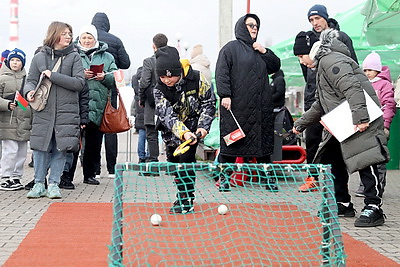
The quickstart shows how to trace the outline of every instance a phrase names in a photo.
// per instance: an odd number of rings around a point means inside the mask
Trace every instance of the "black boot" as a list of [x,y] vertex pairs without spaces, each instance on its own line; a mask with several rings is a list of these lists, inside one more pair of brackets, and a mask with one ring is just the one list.
[[219,177],[219,192],[229,192],[231,191],[230,184],[230,174],[221,172]]
[[267,178],[266,190],[273,192],[277,192],[279,189],[276,183],[276,178]]
[[177,194],[177,199],[173,204],[173,205],[169,211],[170,214],[183,214],[187,213],[194,212],[194,205],[193,207],[194,195],[191,197],[190,197],[185,193],[184,193],[181,192]]
[[59,188],[67,189],[70,190],[74,190],[75,188],[74,184],[72,183],[72,179],[69,174],[68,172],[64,171],[63,174],[60,179]]
[[28,190],[32,189],[35,183],[35,182],[34,178],[33,180],[26,184],[24,188],[26,189],[24,190]]
[[[34,178],[33,180],[29,182],[29,183],[24,186],[25,190],[29,190],[32,189],[35,183],[35,182]],[[45,179],[45,183],[44,183],[45,185],[46,190],[47,188],[47,179]]]

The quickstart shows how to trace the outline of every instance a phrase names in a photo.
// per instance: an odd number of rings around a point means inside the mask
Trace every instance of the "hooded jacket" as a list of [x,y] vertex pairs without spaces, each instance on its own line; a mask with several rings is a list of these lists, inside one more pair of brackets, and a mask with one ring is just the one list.
[[[12,113],[8,108],[9,102],[14,100],[16,91],[20,91],[26,73],[25,69],[15,72],[8,68],[6,64],[1,65],[2,71],[0,75],[0,140],[28,141],[30,137],[31,121],[32,112],[29,105],[24,111],[18,104]],[[13,119],[10,121],[11,114]]]
[[370,81],[375,90],[382,107],[384,123],[384,128],[390,129],[390,125],[394,116],[396,112],[396,103],[394,99],[394,89],[391,80],[389,68],[387,66],[383,66],[381,71],[374,79]]
[[276,72],[281,68],[280,60],[270,49],[266,48],[267,52],[263,54],[253,49],[253,43],[256,41],[252,39],[244,21],[250,16],[256,20],[260,30],[260,20],[255,14],[247,14],[239,19],[236,23],[235,30],[236,39],[229,42],[220,50],[216,66],[216,72],[215,72],[217,92],[220,98],[231,97],[231,109],[246,136],[227,147],[223,137],[238,128],[230,112],[223,107],[220,107],[220,152],[222,155],[235,157],[263,157],[272,154],[273,150],[274,128],[274,119],[271,88],[270,88],[268,75]]
[[128,69],[130,66],[130,59],[121,40],[116,36],[110,33],[109,34],[110,27],[110,23],[108,17],[105,13],[99,12],[94,15],[91,24],[95,26],[98,32],[98,41],[104,41],[108,46],[107,52],[111,53],[115,59],[115,63],[119,69]]
[[30,141],[30,145],[33,150],[47,151],[54,133],[58,151],[69,151],[73,152],[78,151],[80,135],[79,92],[83,89],[85,82],[84,71],[80,57],[73,43],[71,44],[63,50],[55,50],[47,46],[43,46],[37,54],[33,57],[24,89],[24,96],[30,91],[35,89],[39,79],[40,74],[45,70],[53,68],[59,57],[63,58],[61,64],[57,72],[52,72],[50,79],[52,83],[47,103],[44,109],[41,112],[33,111],[33,117]]
[[[350,58],[350,54],[346,46],[337,39],[337,31],[333,30],[328,30],[323,32],[320,37],[321,45],[315,56],[317,74],[316,79],[317,92],[316,93],[316,100],[311,107],[301,118],[296,121],[294,126],[300,131],[313,124],[319,122],[322,115],[331,111],[344,101],[347,100],[352,111],[353,124],[355,125],[369,121],[369,117],[365,101],[363,89],[368,93],[377,105],[380,105],[378,98],[371,84],[359,66],[354,60]],[[370,126],[363,132],[357,132],[341,143],[341,151],[348,170],[351,173],[365,168],[374,164],[386,162],[389,160],[389,152],[387,146],[387,139],[383,130],[383,118],[381,117],[370,123]],[[322,141],[315,157],[314,162],[318,162],[322,153],[329,153],[329,151],[325,151],[324,147],[330,138],[335,138],[324,128]]]

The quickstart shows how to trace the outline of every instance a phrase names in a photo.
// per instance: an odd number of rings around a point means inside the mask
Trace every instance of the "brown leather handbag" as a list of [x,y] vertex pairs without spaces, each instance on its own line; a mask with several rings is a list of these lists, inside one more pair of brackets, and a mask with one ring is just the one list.
[[132,127],[132,125],[128,117],[122,98],[118,90],[117,89],[117,93],[119,98],[118,108],[114,108],[111,104],[110,97],[109,95],[106,106],[104,110],[102,121],[100,126],[100,130],[104,133],[119,133],[127,131]]

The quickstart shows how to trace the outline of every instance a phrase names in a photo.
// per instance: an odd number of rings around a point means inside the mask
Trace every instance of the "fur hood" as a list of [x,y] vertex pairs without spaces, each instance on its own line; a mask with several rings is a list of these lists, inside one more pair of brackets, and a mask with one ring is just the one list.
[[[347,56],[351,57],[350,51],[344,43],[338,40],[339,34],[338,30],[332,29],[329,29],[322,31],[320,37],[320,42],[316,42],[311,50],[311,51],[316,48],[318,48],[314,57],[314,61],[318,64],[318,61],[324,56],[332,52],[339,52],[346,55]],[[316,46],[318,47],[313,47]]]

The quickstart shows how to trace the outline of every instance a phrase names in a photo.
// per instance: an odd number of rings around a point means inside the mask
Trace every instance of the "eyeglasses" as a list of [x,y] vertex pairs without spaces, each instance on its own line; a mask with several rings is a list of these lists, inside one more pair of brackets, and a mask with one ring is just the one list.
[[74,35],[70,32],[65,32],[61,33],[62,38],[63,37],[68,37],[66,36],[71,37]]
[[258,31],[258,25],[251,23],[249,24],[245,24],[252,29],[257,28]]

